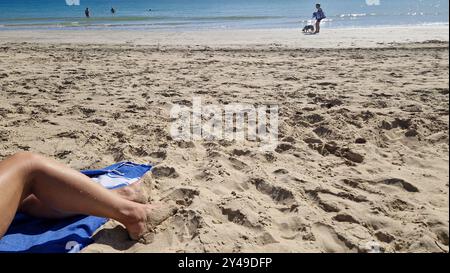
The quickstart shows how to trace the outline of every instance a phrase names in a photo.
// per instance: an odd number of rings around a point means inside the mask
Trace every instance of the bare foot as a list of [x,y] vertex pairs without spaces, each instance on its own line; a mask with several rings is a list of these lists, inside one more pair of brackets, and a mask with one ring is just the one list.
[[136,212],[136,218],[132,222],[128,223],[124,223],[126,227],[131,239],[139,241],[143,243],[150,243],[152,236],[155,228],[177,212],[177,209],[173,202],[164,203],[160,202],[154,202],[156,203],[145,205],[141,205]]
[[137,182],[129,186],[114,190],[112,191],[118,194],[123,198],[127,199],[127,200],[139,203],[144,204],[148,203],[150,196],[149,192],[147,188],[151,187],[151,173],[149,172]]

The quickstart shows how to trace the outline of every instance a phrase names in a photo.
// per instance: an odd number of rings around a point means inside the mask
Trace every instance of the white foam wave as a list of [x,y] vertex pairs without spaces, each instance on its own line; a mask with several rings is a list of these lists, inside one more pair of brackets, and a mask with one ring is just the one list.
[[[364,13],[354,13],[350,14],[342,14],[338,16],[342,18],[351,17],[361,17],[368,16],[368,14]],[[370,15],[372,15],[371,13]]]

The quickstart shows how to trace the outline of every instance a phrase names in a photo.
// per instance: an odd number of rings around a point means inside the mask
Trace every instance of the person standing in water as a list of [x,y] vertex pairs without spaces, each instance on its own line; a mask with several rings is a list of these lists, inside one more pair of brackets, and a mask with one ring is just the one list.
[[115,15],[116,11],[114,7],[112,7],[111,10],[111,14],[114,15]]
[[320,24],[322,20],[326,18],[325,14],[322,9],[320,4],[316,4],[316,7],[317,11],[313,13],[313,17],[316,21],[315,26],[315,31],[314,33],[316,34],[320,32]]
[[89,8],[86,8],[85,10],[85,14],[86,18],[90,18],[90,12]]

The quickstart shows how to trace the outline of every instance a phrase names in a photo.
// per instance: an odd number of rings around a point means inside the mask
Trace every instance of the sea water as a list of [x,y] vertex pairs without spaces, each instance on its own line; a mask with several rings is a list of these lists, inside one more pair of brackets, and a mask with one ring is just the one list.
[[[48,29],[109,28],[134,29],[187,29],[191,30],[200,29],[255,29],[278,28],[295,28],[309,23],[317,1],[303,0],[0,0],[0,29],[27,29],[44,28]],[[330,28],[386,26],[431,25],[448,25],[449,5],[448,0],[319,0],[328,18],[323,23]],[[89,7],[91,18],[85,18],[84,10]],[[116,11],[115,15],[111,13],[112,6]]]

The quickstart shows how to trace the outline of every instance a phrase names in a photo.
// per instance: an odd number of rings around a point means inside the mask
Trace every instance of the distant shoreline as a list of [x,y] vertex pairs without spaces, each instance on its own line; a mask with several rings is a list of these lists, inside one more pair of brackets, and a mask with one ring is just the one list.
[[[146,24],[138,23],[130,23],[134,21],[139,21],[138,18],[130,21],[120,19],[120,17],[114,18],[114,22],[109,22],[110,17],[89,19],[83,18],[72,18],[77,21],[60,23],[29,23],[5,24],[0,22],[0,31],[81,31],[101,30],[104,31],[137,31],[156,32],[203,31],[229,30],[233,31],[246,30],[260,30],[283,29],[295,29],[300,28],[313,21],[307,20],[296,19],[297,21],[292,21],[287,25],[262,26],[247,24],[243,24],[239,26],[228,26],[228,27],[204,25],[192,25],[188,22],[183,21],[177,22],[150,22]],[[425,27],[448,27],[450,24],[449,22],[434,22],[411,24],[396,24],[392,25],[388,24],[362,25],[335,25],[332,21],[328,22],[326,18],[322,24],[324,28],[333,29],[361,29],[386,28]],[[116,23],[121,21],[125,23]]]
[[36,43],[59,44],[117,44],[163,46],[195,46],[228,47],[269,46],[280,46],[294,48],[334,48],[357,47],[381,47],[393,43],[413,43],[429,41],[436,41],[449,42],[449,25],[444,25],[432,26],[377,27],[330,29],[324,28],[322,33],[318,35],[303,35],[300,29],[263,29],[241,30],[211,30],[177,31],[107,30],[100,29],[96,30],[4,30],[0,31],[0,44],[13,43]]

